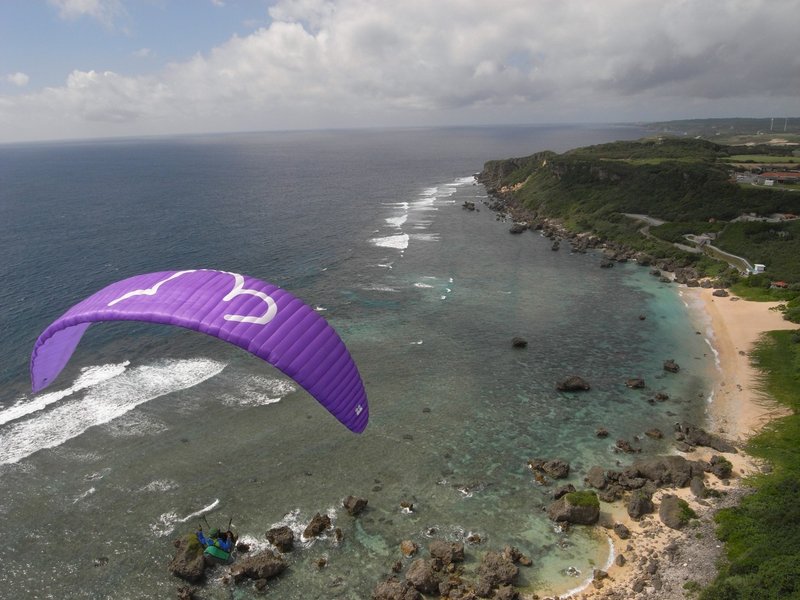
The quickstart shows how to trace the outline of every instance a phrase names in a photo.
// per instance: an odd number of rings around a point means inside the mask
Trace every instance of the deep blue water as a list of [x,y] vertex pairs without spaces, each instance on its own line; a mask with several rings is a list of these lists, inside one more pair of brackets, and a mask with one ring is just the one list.
[[[593,435],[597,426],[609,427],[614,440],[702,414],[707,352],[676,293],[631,264],[599,270],[599,256],[554,252],[539,235],[510,236],[492,212],[463,212],[462,201],[485,199],[485,190],[470,179],[486,160],[637,137],[643,133],[631,128],[507,127],[258,134],[0,147],[0,486],[0,516],[21,543],[0,549],[0,585],[17,597],[166,597],[179,585],[165,570],[173,538],[194,528],[199,510],[224,525],[230,517],[243,537],[263,547],[265,530],[279,522],[301,528],[317,511],[328,511],[346,536],[341,546],[324,538],[294,551],[289,572],[271,587],[273,598],[365,598],[398,557],[402,538],[425,544],[430,527],[451,540],[479,532],[485,543],[467,550],[475,561],[486,550],[513,543],[535,559],[521,580],[533,590],[580,584],[564,573],[571,565],[588,574],[606,558],[605,540],[585,531],[555,532],[541,512],[550,490],[536,486],[524,464],[533,456],[570,459],[576,485],[591,466],[627,460]],[[245,273],[276,283],[315,306],[337,328],[357,361],[369,395],[372,422],[361,437],[351,434],[278,371],[215,339],[173,328],[127,323],[92,326],[57,383],[33,398],[26,365],[37,334],[71,305],[110,282],[142,272],[200,267]],[[555,380],[574,372],[592,381],[593,391],[576,397],[554,391]],[[355,521],[338,507],[348,493],[368,497],[370,512]],[[665,376],[660,363],[674,356],[683,366],[680,376]],[[644,376],[650,386],[642,393],[623,386],[629,376]],[[210,599],[231,597],[218,579],[205,592]],[[656,390],[669,391],[672,400],[652,406],[646,399]],[[662,452],[664,444],[644,438],[644,452]],[[525,351],[510,348],[515,334],[530,340]],[[87,538],[95,541],[78,552],[69,541]],[[414,501],[416,512],[402,515],[400,501]],[[330,566],[319,572],[312,563],[324,554]],[[234,597],[256,597],[242,586]]]

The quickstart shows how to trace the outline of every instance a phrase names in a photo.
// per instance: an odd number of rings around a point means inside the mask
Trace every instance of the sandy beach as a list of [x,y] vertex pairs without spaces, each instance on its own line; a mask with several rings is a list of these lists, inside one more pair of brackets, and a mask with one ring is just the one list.
[[[715,565],[723,550],[722,544],[716,539],[713,514],[721,508],[735,505],[746,492],[740,478],[760,468],[752,458],[741,452],[724,456],[733,464],[733,478],[721,480],[710,474],[706,476],[706,486],[723,493],[720,498],[697,499],[688,488],[658,490],[652,498],[657,507],[663,494],[674,494],[687,501],[699,517],[695,526],[677,530],[671,529],[662,523],[656,511],[635,521],[629,517],[623,503],[601,504],[601,518],[606,524],[623,523],[630,531],[630,538],[622,540],[610,528],[607,533],[614,546],[615,561],[605,578],[602,573],[588,587],[570,597],[582,600],[620,600],[639,597],[671,599],[692,597],[691,590],[709,584],[716,574]],[[781,313],[773,309],[781,303],[751,302],[732,297],[714,297],[711,289],[681,288],[680,293],[686,302],[700,332],[708,337],[718,360],[717,377],[707,409],[706,429],[725,437],[739,447],[770,420],[784,414],[784,409],[759,389],[758,372],[751,364],[749,354],[762,333],[773,330],[797,329],[799,325],[783,320]],[[694,452],[681,455],[690,460],[707,460],[719,451],[699,447]]]

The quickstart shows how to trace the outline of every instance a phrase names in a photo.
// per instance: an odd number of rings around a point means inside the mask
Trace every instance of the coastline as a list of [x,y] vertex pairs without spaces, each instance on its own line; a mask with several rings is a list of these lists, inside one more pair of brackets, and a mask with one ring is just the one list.
[[[714,297],[711,289],[681,287],[678,292],[685,301],[691,319],[707,326],[704,334],[716,355],[717,366],[713,389],[706,408],[706,427],[735,444],[740,450],[737,454],[724,454],[733,466],[733,476],[726,480],[707,476],[705,485],[723,494],[718,498],[698,499],[688,488],[660,488],[652,498],[657,506],[664,495],[671,494],[685,500],[696,513],[699,520],[692,526],[676,531],[662,523],[657,513],[648,514],[636,521],[629,517],[622,501],[602,505],[605,524],[622,523],[630,530],[630,538],[622,539],[611,530],[606,532],[613,546],[614,564],[581,589],[554,598],[571,598],[577,600],[620,600],[633,597],[664,598],[690,597],[693,590],[709,584],[716,575],[716,565],[724,550],[722,543],[716,540],[713,516],[719,509],[736,505],[748,491],[740,479],[760,470],[760,464],[741,450],[743,443],[770,421],[789,412],[760,389],[758,371],[750,362],[749,353],[761,335],[767,331],[798,329],[797,324],[783,320],[782,315],[773,309],[779,302],[751,302],[732,297]],[[689,460],[709,460],[717,451],[699,446],[694,452],[680,454]]]

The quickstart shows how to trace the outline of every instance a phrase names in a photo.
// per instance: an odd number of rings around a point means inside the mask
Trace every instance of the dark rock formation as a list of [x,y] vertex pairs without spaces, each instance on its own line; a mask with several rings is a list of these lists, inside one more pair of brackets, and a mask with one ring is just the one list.
[[235,582],[240,582],[243,578],[248,578],[256,580],[266,580],[279,575],[287,568],[287,562],[279,556],[274,554],[271,550],[266,550],[255,555],[250,556],[238,559],[231,568],[230,573]]
[[294,538],[294,532],[287,526],[280,526],[282,527],[273,528],[266,532],[266,539],[282,553],[290,552],[293,548]]
[[697,498],[701,499],[707,497],[707,490],[705,485],[704,480],[701,476],[694,476],[690,482],[690,489],[693,495]]
[[168,566],[168,570],[174,575],[191,583],[196,583],[201,581],[204,577],[205,564],[203,554],[204,549],[194,534],[187,534],[173,543],[177,549],[176,553]]
[[630,378],[626,380],[626,386],[632,389],[640,389],[645,387],[645,383],[644,379],[640,378]]
[[663,370],[673,373],[678,373],[680,369],[679,365],[672,359],[667,359],[663,364]]
[[600,268],[611,268],[615,265],[613,261],[608,259],[609,258],[605,258],[601,260],[600,265],[599,263]]
[[508,556],[500,552],[490,551],[483,558],[478,568],[478,573],[480,581],[484,583],[484,587],[495,588],[501,585],[507,585],[512,584],[518,575],[519,569]]
[[652,428],[645,431],[645,435],[654,439],[661,439],[663,438],[663,434],[660,429],[656,428]]
[[351,516],[357,516],[367,507],[368,499],[356,497],[351,495],[347,497],[343,500],[343,506]]
[[516,336],[512,338],[512,347],[517,348],[523,348],[527,347],[528,343],[524,338]]
[[571,376],[557,383],[556,389],[560,391],[584,391],[590,389],[590,384],[578,376]]
[[655,507],[652,501],[652,494],[644,489],[639,489],[633,491],[626,507],[628,514],[632,519],[637,520],[646,514],[652,513],[655,509]]
[[317,513],[312,519],[302,534],[306,538],[316,537],[332,526],[332,524],[329,516]]
[[594,491],[588,491],[572,492],[563,496],[549,505],[547,509],[548,516],[553,520],[557,522],[566,522],[572,524],[591,525],[597,523],[599,516],[599,501]]
[[630,538],[630,531],[624,524],[620,523],[616,523],[613,527],[614,532],[620,539],[625,540]]
[[601,490],[605,488],[607,484],[605,473],[605,470],[599,466],[592,466],[584,480],[590,487]]
[[691,445],[709,447],[721,452],[730,453],[738,452],[734,446],[719,436],[709,433],[700,428],[685,422],[675,424],[676,438]]
[[553,491],[553,499],[557,500],[563,496],[568,493],[577,491],[573,484],[567,484],[558,488]]
[[528,461],[528,465],[532,471],[542,473],[554,479],[562,479],[568,477],[570,470],[570,464],[566,461],[559,459],[544,459],[536,458]]
[[437,593],[439,589],[439,585],[442,579],[440,568],[435,559],[417,559],[410,566],[406,574],[406,580],[410,582],[416,590],[424,594],[429,595]]
[[687,524],[689,519],[688,504],[683,500],[674,495],[664,495],[659,508],[659,517],[662,522],[669,527],[676,530],[681,529]]
[[468,201],[466,199],[462,205],[462,208],[466,210],[473,211],[475,210],[475,202],[473,201]]
[[423,600],[422,596],[413,586],[410,581],[400,582],[397,578],[393,577],[388,580],[379,584],[373,591],[371,596],[371,600]]
[[596,429],[595,434],[598,438],[603,438],[608,437],[609,433],[607,429],[603,427],[600,427]]
[[459,542],[449,542],[442,540],[433,540],[429,546],[429,552],[432,558],[437,560],[446,565],[458,562],[463,562],[465,557],[463,544]]
[[728,297],[728,294],[729,295],[727,291],[723,289],[717,289],[712,292],[712,296],[719,297]]
[[520,234],[524,232],[528,228],[527,224],[523,223],[514,223],[508,231],[512,234]]
[[722,456],[715,455],[710,458],[710,471],[720,479],[727,479],[731,477],[732,473],[732,463]]

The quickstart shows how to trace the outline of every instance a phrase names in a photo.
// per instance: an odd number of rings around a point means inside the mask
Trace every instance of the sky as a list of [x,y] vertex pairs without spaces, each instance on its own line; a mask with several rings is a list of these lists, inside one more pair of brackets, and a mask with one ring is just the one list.
[[686,118],[800,116],[800,0],[28,0],[0,0],[0,143],[25,141],[220,132],[338,128],[522,124],[639,122]]

